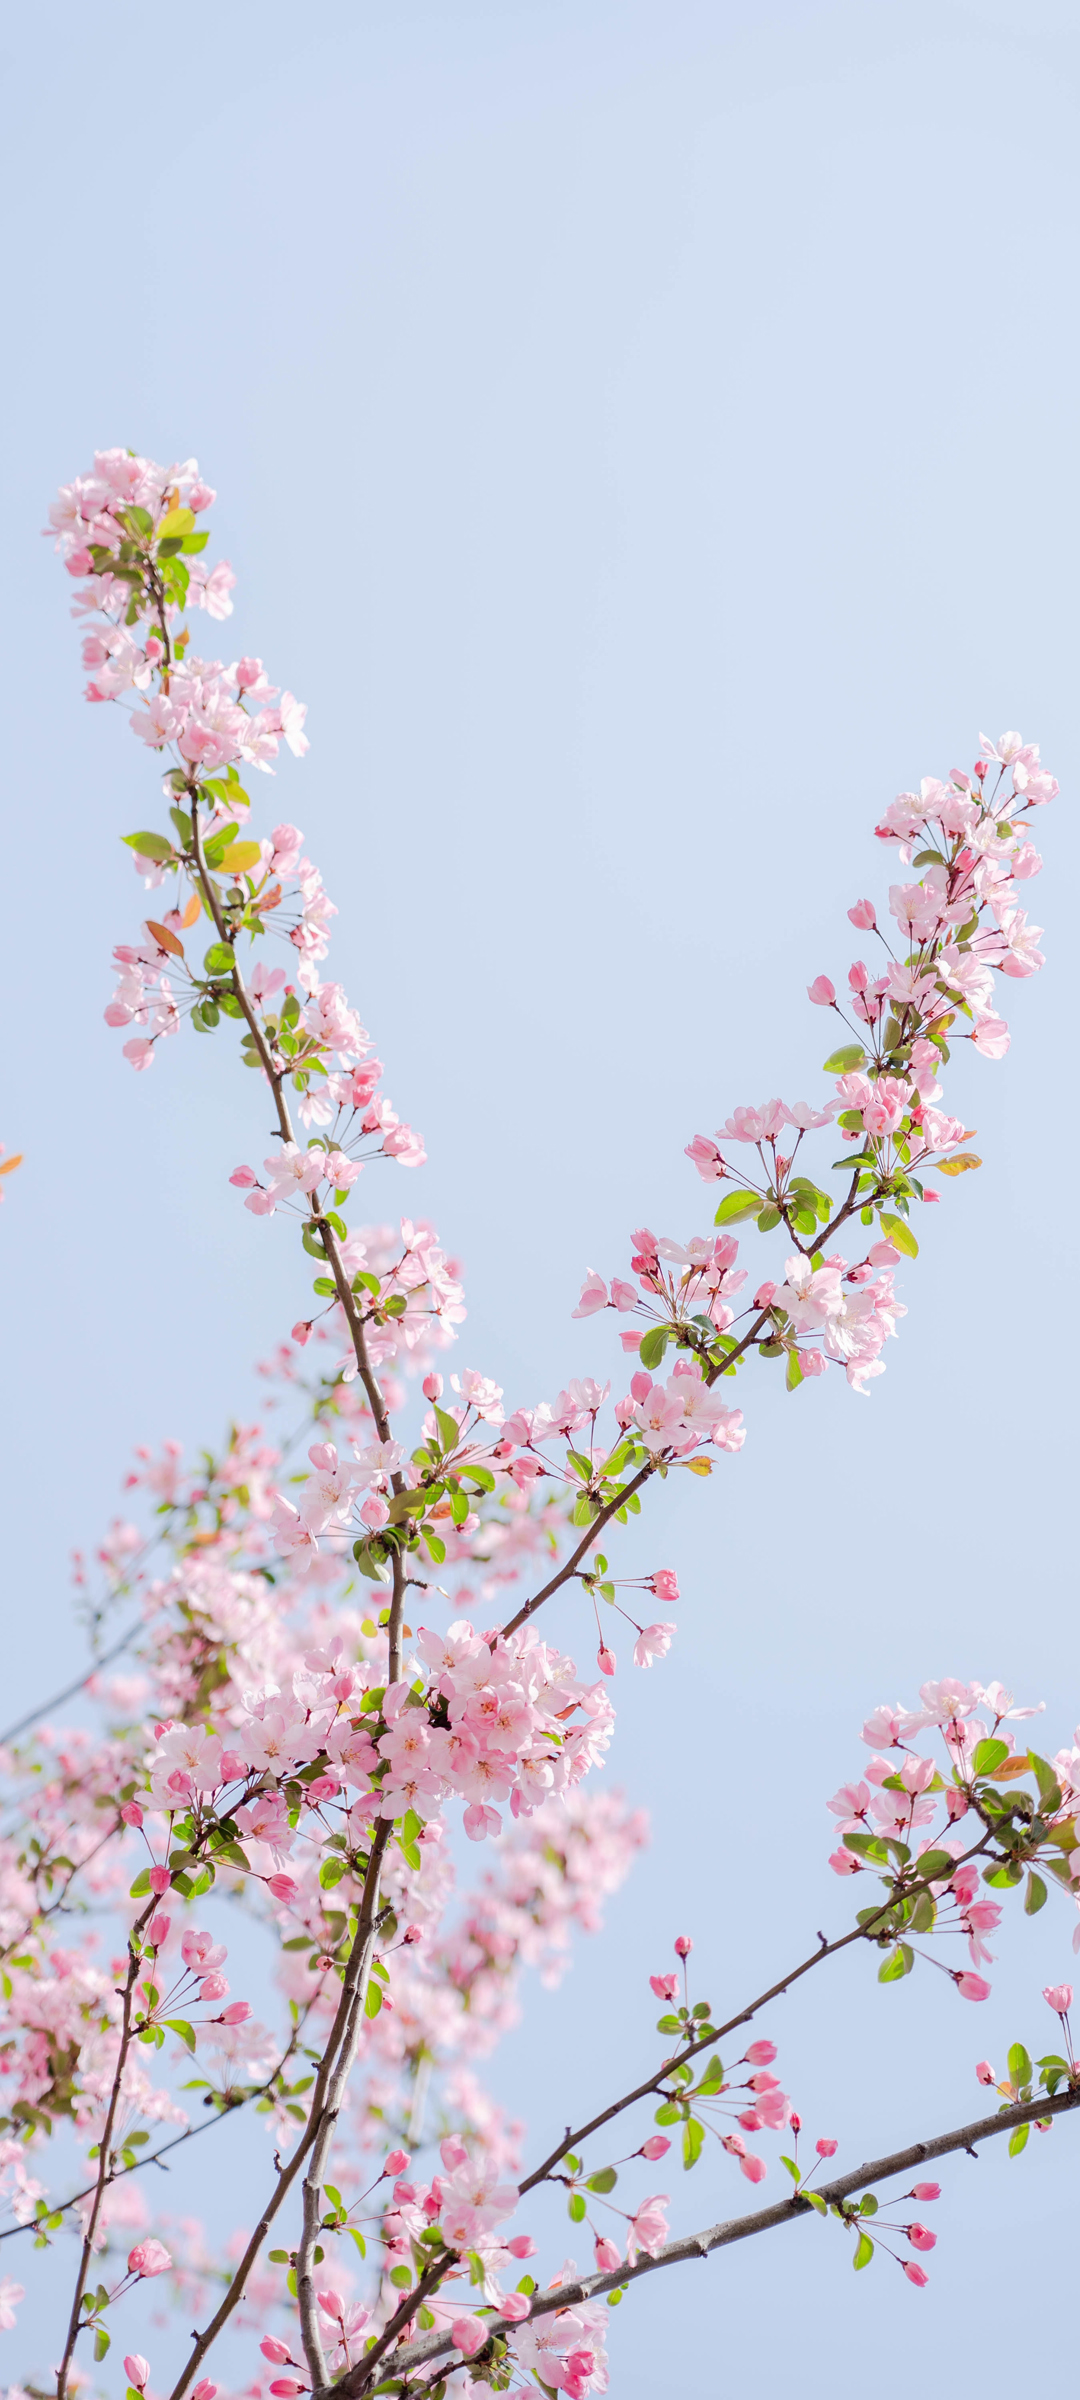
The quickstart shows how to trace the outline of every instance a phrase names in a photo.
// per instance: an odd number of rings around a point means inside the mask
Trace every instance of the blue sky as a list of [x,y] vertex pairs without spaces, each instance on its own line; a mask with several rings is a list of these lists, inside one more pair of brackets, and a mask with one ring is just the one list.
[[[823,1032],[804,985],[853,956],[846,906],[889,879],[871,828],[882,804],[921,774],[971,762],[979,728],[1021,727],[1062,780],[1032,911],[1047,928],[1046,973],[1009,991],[1014,1048],[1002,1067],[964,1058],[949,1087],[986,1163],[927,1220],[888,1374],[862,1402],[835,1376],[788,1399],[762,1370],[746,1380],[747,1447],[704,1487],[666,1494],[626,1563],[678,1566],[680,1639],[663,1668],[620,1683],[615,1778],[652,1808],[655,1845],[560,1995],[541,1996],[496,2070],[501,2090],[550,2093],[555,2123],[653,2053],[644,1979],[685,1924],[713,1999],[741,2000],[847,1913],[827,1869],[824,1797],[858,1765],[866,1709],[943,1672],[1001,1678],[1048,1705],[1048,1747],[1080,1717],[1073,1558],[1075,1156],[1069,899],[1075,840],[1077,19],[1051,0],[826,5],[544,4],[203,5],[156,17],[117,0],[105,28],[75,7],[46,4],[6,30],[8,562],[7,1044],[2,1139],[28,1155],[4,1205],[9,1677],[15,1707],[78,1666],[66,1557],[106,1520],[133,1442],[207,1438],[256,1401],[251,1365],[290,1324],[307,1285],[285,1234],[246,1215],[225,1177],[259,1146],[259,1108],[226,1043],[176,1042],[149,1077],[132,1077],[103,1021],[110,946],[135,924],[139,892],[115,837],[143,820],[157,785],[123,727],[85,706],[65,583],[38,532],[51,491],[109,442],[198,459],[220,493],[214,536],[240,578],[228,639],[309,700],[310,757],[283,765],[272,806],[301,824],[341,910],[333,962],[376,1039],[396,1104],[426,1132],[430,1166],[370,1202],[432,1216],[467,1270],[464,1358],[530,1401],[579,1372],[619,1372],[608,1324],[569,1321],[585,1268],[624,1269],[630,1227],[704,1231],[708,1209],[682,1146],[740,1102],[819,1091]],[[640,2400],[687,2372],[708,2391],[721,2363],[764,2395],[841,2388],[871,2359],[884,2400],[966,2319],[992,2240],[1017,2295],[1072,2272],[1073,2133],[1063,2126],[1023,2156],[951,2167],[925,2294],[860,2275],[816,2224],[642,2289],[613,2326],[613,2393]],[[883,1992],[854,1960],[770,2022],[806,2120],[861,2157],[974,2112],[974,2058],[1045,2040],[1040,1984],[1069,1970],[1069,1923],[1010,1921],[991,2003],[966,2010],[930,1972]],[[994,2306],[997,2372],[1063,2365],[1070,2335],[1058,2300]],[[674,2186],[673,2225],[690,2226],[741,2204],[725,2161]]]

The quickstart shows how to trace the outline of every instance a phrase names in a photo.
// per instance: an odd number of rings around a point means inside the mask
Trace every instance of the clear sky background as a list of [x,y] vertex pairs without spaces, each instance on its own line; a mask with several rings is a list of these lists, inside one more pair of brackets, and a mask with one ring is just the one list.
[[[109,443],[198,460],[220,492],[213,537],[240,577],[227,654],[251,649],[310,704],[311,755],[265,788],[268,807],[301,823],[341,911],[333,959],[431,1156],[420,1177],[369,1177],[371,1213],[428,1213],[466,1264],[470,1313],[461,1355],[531,1402],[578,1372],[622,1375],[612,1320],[569,1322],[584,1268],[624,1271],[632,1225],[687,1236],[711,1215],[682,1145],[742,1102],[817,1094],[829,1026],[803,994],[855,954],[845,907],[889,881],[872,823],[898,788],[973,758],[979,727],[1039,738],[1064,797],[1041,821],[1046,972],[1006,993],[1014,1048],[1002,1067],[964,1055],[949,1089],[987,1164],[918,1224],[923,1255],[900,1279],[909,1314],[868,1401],[834,1375],[788,1399],[763,1367],[745,1378],[748,1444],[704,1486],[666,1490],[623,1552],[629,1570],[673,1562],[684,1587],[676,1649],[647,1679],[621,1667],[614,1777],[652,1810],[654,1846],[558,1996],[538,1995],[494,2072],[504,2098],[526,2096],[536,2146],[655,2056],[647,1978],[685,1927],[714,2004],[736,2005],[848,1917],[852,1895],[828,1874],[826,1796],[860,1765],[866,1710],[944,1673],[1002,1679],[1047,1704],[1047,1749],[1080,1717],[1075,1594],[1075,819],[1078,19],[1068,0],[663,0],[367,0],[87,10],[44,0],[5,32],[7,630],[4,1142],[28,1153],[4,1207],[6,1671],[13,1712],[81,1663],[66,1561],[109,1517],[131,1444],[175,1433],[193,1445],[256,1404],[251,1364],[289,1327],[309,1284],[287,1230],[252,1219],[225,1177],[261,1149],[261,1105],[227,1038],[178,1041],[138,1079],[103,1023],[111,946],[138,923],[140,890],[115,839],[153,810],[158,780],[118,718],[85,707],[67,584],[38,532],[52,491]],[[873,2386],[897,2400],[921,2365],[989,2341],[1003,2380],[1072,2362],[1077,2131],[1061,2125],[1012,2164],[995,2150],[948,2166],[930,2288],[918,2295],[883,2262],[855,2281],[841,2232],[807,2225],[643,2286],[612,2321],[615,2400],[750,2382],[764,2400]],[[1007,1920],[991,2003],[972,2010],[931,1969],[879,1992],[870,1960],[847,1959],[768,2020],[808,2129],[837,2134],[847,2164],[976,2113],[975,2058],[1053,2042],[1040,1987],[1072,1966],[1066,1904]],[[668,2183],[679,2230],[742,2206],[747,2188],[714,2158]],[[28,2306],[7,2373],[49,2355],[50,2318]],[[182,2190],[213,2216],[208,2167]],[[587,1655],[569,1603],[553,1629]]]

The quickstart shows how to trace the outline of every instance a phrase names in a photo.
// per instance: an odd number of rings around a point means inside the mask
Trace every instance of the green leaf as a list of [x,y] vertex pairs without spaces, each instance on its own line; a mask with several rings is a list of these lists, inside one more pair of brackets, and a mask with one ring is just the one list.
[[333,1889],[342,1879],[346,1871],[345,1862],[338,1857],[331,1857],[324,1860],[319,1871],[319,1884],[325,1890]]
[[681,2018],[672,2013],[666,2013],[657,2022],[657,2030],[666,2034],[679,2033],[683,2030]]
[[231,945],[216,941],[208,947],[204,959],[204,969],[209,975],[216,977],[230,973],[234,965],[234,952]]
[[158,541],[185,537],[193,533],[196,527],[195,515],[190,508],[180,506],[170,510],[160,522],[157,531]]
[[972,1764],[974,1775],[981,1777],[991,1776],[994,1772],[1009,1756],[1009,1749],[1006,1743],[994,1737],[988,1737],[978,1741],[973,1754]]
[[665,1326],[651,1328],[644,1334],[641,1340],[639,1353],[642,1366],[651,1371],[658,1367],[662,1362],[670,1337],[669,1329]]
[[617,2170],[609,2165],[588,2178],[587,2187],[594,2194],[605,2195],[615,2187],[617,2180]]
[[1040,1876],[1033,1871],[1029,1871],[1024,1903],[1025,1914],[1034,1915],[1044,1906],[1048,1896],[1047,1887]]
[[1015,2128],[1010,2138],[1008,2146],[1008,2153],[1011,2158],[1020,2154],[1026,2146],[1030,2129],[1029,2125],[1025,2123]]
[[788,1352],[786,1374],[786,1387],[789,1392],[796,1390],[804,1379],[797,1352],[793,1349]]
[[695,2117],[689,2117],[683,2124],[683,2165],[685,2170],[692,2168],[699,2158],[704,2142],[704,2127]]
[[382,1994],[381,1985],[372,1977],[369,1981],[365,1998],[365,2015],[370,2019],[376,2017],[382,2008]]
[[768,1205],[761,1209],[757,1217],[757,1229],[763,1233],[772,1230],[781,1220],[780,1211],[772,1205]]
[[663,2102],[654,2113],[654,2120],[658,2125],[665,2126],[679,2122],[680,2110],[672,2102]]
[[1063,1796],[1060,1785],[1051,1766],[1032,1750],[1028,1752],[1029,1765],[1035,1776],[1039,1790],[1042,1813],[1051,1814],[1061,1806]]
[[166,838],[154,832],[145,831],[122,837],[123,841],[139,855],[148,857],[158,862],[171,859],[174,854],[173,844]]
[[883,1232],[906,1257],[915,1258],[919,1251],[919,1244],[906,1221],[892,1213],[882,1212],[880,1221]]
[[445,1452],[452,1452],[461,1440],[460,1429],[456,1420],[451,1414],[435,1405],[434,1411],[441,1449]]
[[864,2216],[872,2216],[878,2214],[878,2202],[876,2197],[873,2193],[869,2192],[863,2195],[859,2204],[860,2213]]
[[446,1560],[446,1544],[440,1536],[431,1531],[424,1529],[423,1539],[433,1564],[440,1565]]
[[800,2172],[797,2163],[785,2154],[781,2154],[780,2161],[797,2185],[801,2181]]
[[874,2244],[870,2236],[864,2230],[860,2232],[853,2259],[853,2266],[856,2271],[863,2269],[871,2262],[874,2254]]
[[571,2192],[568,2201],[568,2214],[573,2222],[578,2223],[582,2221],[586,2214],[586,2203],[583,2195],[579,2192]]
[[750,1191],[739,1190],[728,1194],[718,1207],[714,1219],[715,1226],[730,1225],[757,1213],[761,1206],[760,1196]]
[[1008,2053],[1008,2079],[1018,2088],[1031,2082],[1033,2077],[1033,2068],[1031,2058],[1024,2045],[1017,2043],[1011,2046]]
[[140,1898],[148,1894],[150,1889],[149,1876],[149,1868],[143,1868],[137,1875],[130,1889],[130,1898]]
[[823,2216],[827,2215],[827,2204],[821,2195],[809,2189],[805,2189],[802,2196]]
[[250,1863],[241,1845],[233,1839],[222,1844],[215,1852],[215,1862],[231,1865],[246,1872],[250,1871]]
[[219,864],[225,871],[234,875],[248,870],[258,864],[261,858],[261,850],[259,842],[243,840],[229,845],[222,854]]
[[890,1983],[900,1979],[912,1970],[914,1955],[909,1946],[902,1942],[897,1944],[883,1962],[878,1972],[879,1983]]
[[915,1872],[921,1877],[928,1881],[940,1880],[951,1875],[956,1863],[950,1852],[940,1849],[932,1849],[922,1854],[915,1862]]
[[96,2362],[103,2361],[111,2345],[111,2336],[103,2326],[99,2326],[95,2329],[94,2346],[94,2357]]
[[366,2257],[366,2242],[358,2227],[350,2226],[348,2230],[354,2241],[362,2258]]
[[196,2039],[194,2031],[190,2024],[183,2020],[165,2020],[167,2028],[172,2031],[184,2042],[190,2053],[194,2056],[196,2049]]
[[832,1052],[824,1063],[823,1072],[841,1074],[860,1071],[866,1064],[866,1053],[861,1044],[850,1044],[841,1046]]

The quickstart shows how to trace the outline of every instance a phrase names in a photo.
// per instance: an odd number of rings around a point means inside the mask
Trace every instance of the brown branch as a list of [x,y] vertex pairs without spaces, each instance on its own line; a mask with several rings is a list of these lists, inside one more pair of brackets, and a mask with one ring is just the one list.
[[271,2224],[317,2138],[332,2079],[335,2062],[348,2034],[355,2009],[362,2008],[370,1960],[382,1861],[392,1828],[384,1819],[377,1828],[372,1843],[357,1930],[345,1972],[339,2005],[317,2074],[307,2125],[287,2166],[279,2171],[278,2181],[217,2311],[203,2331],[194,2337],[192,2349],[170,2395],[170,2400],[180,2400],[218,2335],[242,2297],[249,2275]]
[[[874,1943],[880,1939],[874,1927],[896,1905],[897,1895],[895,1888],[871,1917],[834,1941],[821,1941],[818,1949],[729,2019],[667,2059],[652,2077],[606,2108],[584,2125],[568,2131],[563,2140],[519,2186],[522,2195],[543,2181],[569,2150],[576,2151],[581,2143],[636,2102],[660,2090],[678,2067],[712,2048],[729,2033],[750,2022],[759,2010],[786,1992],[807,1973],[862,1939]],[[985,1851],[992,1836],[988,1830],[977,1843],[953,1862],[954,1869]]]
[[[793,2192],[790,2196],[759,2211],[717,2223],[664,2245],[655,2255],[640,2257],[635,2263],[535,2293],[528,2321],[586,2303],[659,2269],[686,2261],[705,2259],[715,2251],[756,2234],[816,2213],[808,2200]],[[819,2197],[830,2209],[871,2186],[961,2150],[975,2154],[974,2145],[1036,2121],[1067,2113],[1080,2105],[1080,2083],[1064,2093],[1020,2104],[877,2159],[817,2187]],[[398,2351],[393,2363],[395,2376],[406,2374],[455,2349],[451,2332],[436,2330]],[[363,2361],[314,2400],[358,2400],[364,2389]],[[515,2333],[518,2325],[495,2314],[486,2322],[489,2335]]]
[[99,2151],[99,2171],[95,2182],[93,2202],[85,2230],[63,2355],[57,2373],[57,2400],[64,2400],[70,2367],[82,2317],[82,2301],[93,2250],[93,2244],[107,2180],[108,2160],[124,2070],[132,2038],[131,2015],[134,1985],[141,1966],[141,1952],[135,1948],[135,1937],[140,1935],[158,1905],[157,1896],[152,1896],[142,1914],[137,1918],[128,1938],[128,1966],[122,1998],[121,2039]]

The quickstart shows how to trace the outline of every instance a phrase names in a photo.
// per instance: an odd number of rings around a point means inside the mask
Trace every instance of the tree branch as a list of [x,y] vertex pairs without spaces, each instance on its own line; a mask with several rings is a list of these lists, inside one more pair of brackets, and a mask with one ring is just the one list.
[[[633,2264],[535,2293],[528,2322],[601,2297],[658,2269],[711,2255],[715,2250],[814,2213],[809,2200],[796,2193],[759,2211],[717,2223],[664,2245],[655,2255],[642,2256]],[[915,2143],[817,2187],[819,2196],[829,2208],[880,2182],[960,2150],[975,2154],[974,2145],[1035,2121],[1067,2113],[1080,2105],[1080,2082],[1063,2094],[1016,2105],[951,2131]],[[451,2333],[437,2330],[399,2350],[393,2362],[395,2377],[408,2373],[455,2349]],[[314,2398],[322,2400],[360,2400],[368,2381],[366,2359]],[[487,2321],[489,2334],[515,2333],[517,2325],[495,2314]]]

